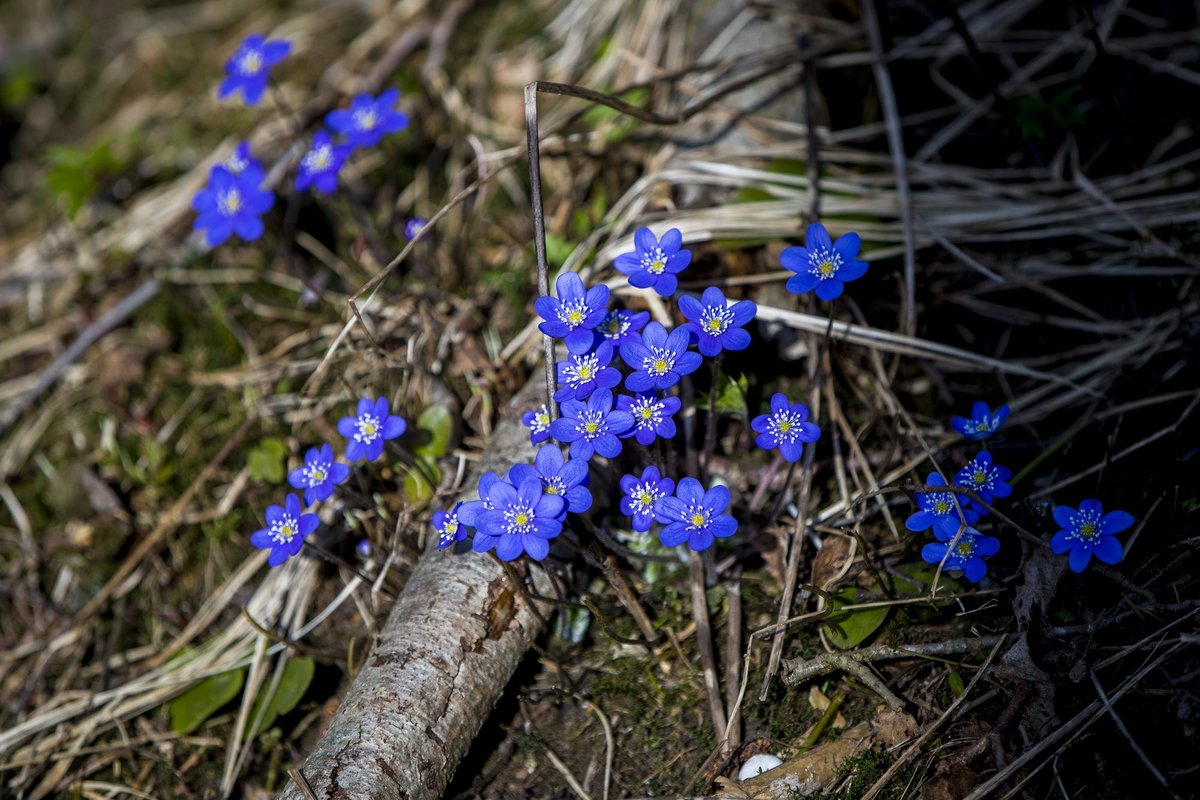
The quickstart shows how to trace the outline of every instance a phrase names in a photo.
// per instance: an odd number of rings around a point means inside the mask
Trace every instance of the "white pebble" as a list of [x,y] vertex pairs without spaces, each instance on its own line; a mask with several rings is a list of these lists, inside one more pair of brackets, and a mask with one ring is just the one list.
[[783,763],[780,759],[772,755],[766,754],[760,754],[751,757],[743,764],[738,773],[738,780],[743,781],[775,768]]

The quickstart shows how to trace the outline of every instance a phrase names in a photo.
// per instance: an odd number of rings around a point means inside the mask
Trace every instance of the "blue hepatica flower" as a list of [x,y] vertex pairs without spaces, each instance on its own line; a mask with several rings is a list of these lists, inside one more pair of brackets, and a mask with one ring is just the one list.
[[273,206],[275,197],[271,192],[263,190],[256,183],[240,180],[224,167],[219,165],[212,170],[208,184],[195,195],[192,201],[192,207],[198,215],[194,223],[194,230],[206,230],[205,241],[209,247],[217,247],[235,233],[245,241],[254,241],[261,237],[265,229],[260,217]]
[[328,195],[336,191],[338,184],[338,174],[350,152],[350,147],[342,145],[334,145],[328,131],[320,130],[314,134],[312,145],[301,159],[295,186],[298,191],[303,191],[313,185],[319,193]]
[[213,167],[214,172],[218,167],[222,167],[236,178],[245,183],[255,186],[260,185],[265,175],[260,162],[251,155],[249,142],[243,140],[237,146],[232,154],[223,162]]
[[640,445],[649,445],[658,437],[669,439],[675,436],[677,429],[672,417],[682,406],[679,398],[668,396],[660,398],[653,392],[640,393],[635,396],[619,395],[616,400],[618,410],[627,412],[632,416],[634,424],[626,433],[622,434],[622,438],[633,436]]
[[973,405],[970,419],[956,416],[952,417],[951,422],[953,429],[966,439],[977,441],[982,441],[987,439],[1000,428],[1007,419],[1010,413],[1009,405],[1001,405],[993,414],[986,403],[982,401],[978,401]]
[[706,492],[698,480],[686,476],[679,483],[674,497],[665,497],[658,501],[656,519],[666,526],[660,534],[662,545],[670,547],[687,542],[692,551],[702,551],[713,545],[714,538],[724,538],[732,535],[737,529],[737,522],[733,517],[723,513],[730,503],[730,493],[724,486],[716,486]]
[[780,257],[783,267],[798,274],[788,280],[786,286],[791,293],[799,294],[815,289],[817,297],[826,301],[834,299],[842,294],[845,283],[861,277],[868,268],[867,262],[855,260],[861,245],[860,237],[855,233],[847,233],[833,243],[823,224],[809,225],[806,235],[806,247],[789,247],[783,250]]
[[613,347],[618,348],[639,333],[649,319],[649,312],[634,312],[624,309],[613,309],[608,312],[595,330],[598,347],[599,340],[606,339],[612,343]]
[[737,351],[745,349],[750,343],[750,334],[741,327],[754,318],[757,310],[756,304],[749,300],[743,300],[728,306],[722,292],[717,287],[708,287],[699,300],[688,295],[681,295],[678,301],[679,309],[688,321],[681,327],[689,330],[698,337],[698,349],[703,356],[714,357],[723,350]]
[[300,502],[296,495],[288,494],[284,506],[271,505],[267,508],[265,516],[268,527],[257,531],[251,537],[252,545],[260,549],[270,549],[268,564],[272,567],[277,567],[299,552],[303,545],[303,539],[319,526],[319,517],[315,514],[302,514]]
[[971,528],[967,528],[956,542],[952,541],[930,543],[922,549],[922,559],[931,564],[944,563],[945,570],[961,570],[970,583],[977,583],[985,576],[987,568],[984,558],[996,554],[1001,546],[998,538],[986,536]]
[[550,438],[550,416],[546,404],[542,404],[538,409],[526,411],[521,418],[521,423],[531,430],[531,444],[536,445]]
[[354,96],[349,109],[339,109],[329,112],[324,119],[329,128],[343,136],[350,148],[371,147],[379,143],[385,135],[406,129],[408,125],[407,114],[394,110],[400,95],[398,89],[388,89],[375,98],[366,93]]
[[609,389],[595,391],[586,401],[568,400],[562,404],[562,415],[551,424],[550,431],[554,439],[570,446],[571,458],[588,460],[596,453],[611,459],[621,452],[621,444],[618,436],[633,426],[633,417],[627,412],[612,409],[613,397]]
[[557,363],[557,380],[559,387],[554,396],[554,400],[560,402],[567,399],[584,400],[597,389],[611,389],[620,383],[621,375],[618,370],[609,366],[613,356],[613,345],[607,340],[603,340],[594,352],[583,354],[570,354],[567,360]]
[[534,477],[540,480],[546,493],[561,496],[566,502],[564,512],[581,513],[587,510],[592,505],[592,496],[586,485],[588,477],[588,462],[583,459],[565,459],[558,445],[547,445],[540,448],[535,458],[534,466],[519,464],[512,466],[508,476],[509,482],[519,486],[527,477]]
[[544,559],[549,551],[549,540],[561,533],[563,512],[565,503],[561,496],[544,493],[541,481],[534,477],[526,477],[517,487],[506,481],[497,481],[491,485],[488,498],[493,509],[479,513],[477,520],[479,528],[473,542],[473,549],[480,553],[495,547],[497,556],[503,561],[510,561],[525,553],[537,560]]
[[1056,506],[1053,512],[1054,521],[1062,528],[1052,537],[1051,546],[1055,554],[1069,553],[1069,565],[1073,572],[1080,573],[1086,568],[1092,556],[1105,563],[1114,564],[1122,560],[1124,552],[1121,544],[1114,535],[1129,528],[1136,520],[1126,511],[1115,511],[1104,514],[1101,502],[1092,498],[1081,501],[1078,511],[1066,506]]
[[1012,475],[1011,471],[1005,467],[994,464],[988,451],[981,451],[957,473],[954,483],[971,489],[986,503],[991,503],[994,499],[1008,497],[1012,492],[1012,486],[1006,482]]
[[246,105],[254,106],[259,102],[266,88],[271,67],[285,58],[291,50],[291,43],[285,40],[266,40],[263,34],[251,34],[244,40],[238,49],[225,65],[226,76],[218,90],[218,98],[223,99],[240,89]]
[[403,230],[406,239],[411,240],[415,238],[418,234],[428,223],[427,219],[418,216],[414,216],[405,222]]
[[604,320],[610,292],[607,286],[602,285],[586,290],[582,280],[577,273],[567,272],[560,275],[556,282],[557,297],[541,296],[535,302],[535,310],[545,321],[539,324],[539,331],[548,336],[564,339],[568,351],[573,354],[584,354],[591,348],[594,340],[593,330]]
[[[934,536],[942,541],[950,541],[964,524],[969,527],[977,522],[980,516],[976,511],[968,506],[968,497],[958,497],[958,506],[954,495],[951,491],[916,492],[919,510],[908,517],[905,522],[905,526],[909,531],[920,532],[933,528]],[[945,479],[934,471],[927,476],[926,485],[933,486],[945,486]]]
[[434,513],[432,521],[433,526],[439,537],[437,547],[439,551],[449,547],[458,541],[465,539],[468,531],[467,526],[459,521],[458,512],[463,504],[459,503],[449,510],[439,510]]
[[687,250],[681,250],[682,238],[680,230],[673,228],[664,233],[662,239],[658,240],[649,228],[644,227],[637,230],[634,237],[635,251],[618,256],[613,263],[617,271],[628,276],[629,283],[638,288],[652,288],[661,296],[668,297],[674,294],[677,288],[677,274],[690,265],[692,254]]
[[289,474],[288,479],[290,485],[295,488],[304,490],[304,500],[307,505],[326,500],[332,495],[335,485],[344,482],[351,472],[347,465],[334,461],[332,447],[326,442],[319,448],[311,448],[306,452],[304,464]]
[[621,357],[633,371],[626,379],[625,386],[633,392],[643,392],[653,389],[663,390],[677,383],[683,375],[692,374],[700,365],[703,359],[699,353],[687,352],[690,340],[690,332],[683,327],[678,327],[669,334],[659,322],[649,322],[641,334],[624,343],[620,348]]
[[632,529],[642,533],[649,530],[655,518],[660,501],[671,496],[675,487],[673,480],[661,477],[657,468],[652,466],[644,469],[640,479],[632,474],[624,474],[620,480],[620,486],[624,494],[620,502],[620,510],[624,515],[632,517]]
[[405,431],[408,425],[402,417],[390,415],[388,399],[383,398],[373,401],[368,398],[361,398],[358,402],[355,416],[342,418],[337,424],[338,433],[349,441],[346,451],[346,458],[352,462],[365,458],[369,461],[373,461],[381,455],[384,447],[384,441],[400,437]]
[[772,396],[770,403],[771,413],[758,416],[751,421],[751,428],[759,434],[756,438],[756,445],[766,451],[778,447],[782,457],[790,462],[796,462],[800,459],[804,443],[816,442],[821,433],[819,426],[808,421],[809,409],[802,403],[789,404],[788,398],[782,393],[777,393]]

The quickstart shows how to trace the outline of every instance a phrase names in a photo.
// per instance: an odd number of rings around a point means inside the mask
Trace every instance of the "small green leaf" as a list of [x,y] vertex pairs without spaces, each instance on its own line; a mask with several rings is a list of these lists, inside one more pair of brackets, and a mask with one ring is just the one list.
[[283,442],[274,438],[268,438],[263,440],[251,449],[247,457],[247,465],[253,478],[260,483],[281,483],[285,473],[285,448]]
[[[716,400],[716,411],[720,414],[743,416],[747,413],[745,397],[748,386],[748,380],[745,375],[740,375],[736,380],[723,373],[719,376],[718,385],[718,394]],[[710,402],[709,395],[698,393],[696,403],[699,408],[708,409]]]
[[[826,633],[830,642],[840,649],[851,649],[864,641],[882,626],[890,610],[886,607],[880,607],[853,611],[833,613],[826,621]],[[857,587],[849,587],[833,594],[834,607],[837,608],[854,603],[859,591]]]
[[552,233],[546,233],[546,241],[547,259],[550,265],[563,265],[574,249],[574,245],[563,236]]
[[957,671],[950,671],[947,677],[947,685],[954,696],[961,696],[965,689],[964,681]]
[[168,707],[172,732],[186,735],[195,731],[216,711],[238,696],[244,684],[245,669],[238,669],[212,676],[202,681],[170,702]]
[[[409,505],[416,507],[422,507],[432,499],[435,485],[441,481],[442,473],[436,462],[425,456],[417,456],[417,467],[408,470],[404,480],[404,489]],[[433,480],[433,485],[426,477],[427,473]]]
[[414,453],[419,456],[426,456],[432,459],[441,458],[447,454],[454,425],[453,417],[448,409],[443,405],[431,405],[422,411],[417,420],[416,427],[428,435],[429,439],[415,448]]
[[[291,659],[285,667],[278,686],[266,709],[265,715],[258,727],[252,730],[248,735],[252,737],[263,731],[269,730],[277,718],[292,711],[303,697],[311,683],[314,673],[314,662],[311,657],[306,656]],[[265,690],[256,699],[249,718],[251,726],[257,718],[267,697]]]

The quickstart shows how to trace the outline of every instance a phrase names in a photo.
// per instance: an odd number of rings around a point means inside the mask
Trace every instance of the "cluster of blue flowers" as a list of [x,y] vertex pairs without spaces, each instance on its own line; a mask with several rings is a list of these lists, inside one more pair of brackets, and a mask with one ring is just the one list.
[[[329,130],[319,129],[314,133],[309,147],[300,160],[295,185],[297,192],[311,187],[321,194],[330,194],[338,188],[338,174],[353,150],[376,146],[385,135],[403,130],[408,127],[408,116],[396,109],[400,92],[391,88],[376,97],[362,93],[353,98],[348,109],[333,110],[326,115],[325,124]],[[260,164],[250,156],[248,142],[241,142],[230,159],[212,169],[208,183],[193,197],[192,206],[197,214],[193,229],[205,232],[205,242],[210,247],[216,247],[235,235],[246,241],[255,241],[263,235],[262,217],[275,203],[274,193],[263,187],[264,173]],[[291,45],[287,40],[267,40],[262,34],[251,34],[226,63],[226,77],[217,91],[221,100],[239,91],[246,105],[255,106],[259,103],[269,83],[270,70],[290,53]]]
[[[344,456],[346,462],[353,463],[361,460],[374,461],[382,454],[385,441],[402,436],[408,426],[402,417],[390,414],[389,403],[385,397],[374,400],[364,397],[358,401],[355,415],[338,420],[337,430],[348,442]],[[302,513],[302,504],[295,494],[288,494],[283,506],[270,505],[265,514],[267,527],[252,534],[251,543],[258,548],[271,550],[267,563],[272,567],[279,566],[302,549],[304,539],[318,527],[319,517],[314,513]],[[307,451],[302,465],[288,474],[288,482],[294,489],[303,490],[303,506],[313,506],[330,498],[335,488],[350,476],[349,464],[335,460],[332,446],[328,442]]]
[[[918,510],[906,519],[906,529],[917,532],[931,530],[937,541],[923,547],[922,558],[928,563],[943,564],[946,569],[960,571],[973,583],[982,579],[988,570],[984,558],[997,554],[1001,542],[995,537],[983,535],[974,527],[989,511],[970,496],[956,493],[948,489],[917,493]],[[1115,511],[1105,515],[1098,499],[1083,500],[1078,510],[1065,506],[1055,507],[1053,517],[1060,528],[1050,540],[1054,554],[1069,554],[1069,567],[1076,573],[1084,571],[1093,555],[1100,561],[1111,564],[1119,562],[1125,553],[1114,535],[1130,527],[1135,519],[1125,511]],[[958,472],[953,481],[954,486],[969,490],[987,504],[1012,495],[1011,471],[993,462],[990,453],[983,449]],[[973,405],[970,417],[952,417],[952,428],[967,440],[984,441],[998,431],[1010,414],[1009,406],[1003,404],[993,412],[987,403],[980,401]],[[927,475],[926,484],[932,487],[946,486],[943,477],[935,472]]]

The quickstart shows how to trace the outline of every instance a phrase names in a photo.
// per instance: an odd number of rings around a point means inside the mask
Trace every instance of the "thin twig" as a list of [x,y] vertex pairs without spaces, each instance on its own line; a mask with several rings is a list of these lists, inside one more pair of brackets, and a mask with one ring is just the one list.
[[689,552],[690,583],[693,618],[696,624],[696,636],[703,672],[704,683],[709,702],[716,737],[719,741],[725,737],[727,728],[727,719],[720,693],[719,681],[713,647],[711,627],[705,594],[703,562],[699,553]]

